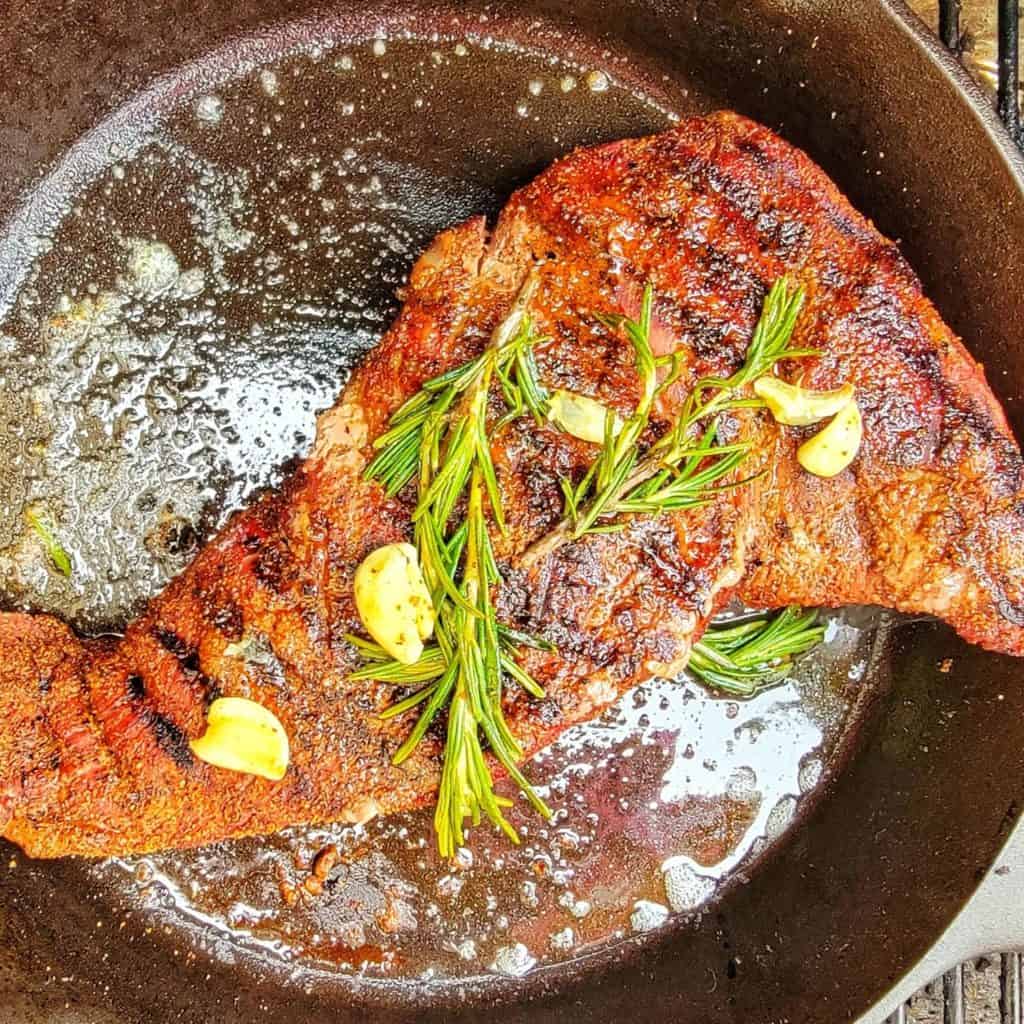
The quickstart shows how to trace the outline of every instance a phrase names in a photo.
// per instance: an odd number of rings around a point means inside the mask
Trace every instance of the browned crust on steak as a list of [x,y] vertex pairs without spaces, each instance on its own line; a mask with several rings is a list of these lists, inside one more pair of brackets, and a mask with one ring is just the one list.
[[[854,466],[830,482],[809,477],[794,462],[802,431],[778,429],[761,413],[746,413],[726,430],[754,439],[766,477],[692,513],[636,520],[625,532],[572,544],[528,572],[517,567],[517,554],[559,519],[559,476],[582,473],[595,448],[523,419],[495,438],[494,450],[511,529],[500,551],[507,577],[499,598],[505,616],[556,641],[558,656],[531,655],[531,666],[548,690],[543,702],[510,692],[508,718],[527,751],[534,751],[568,725],[593,715],[640,680],[679,669],[709,617],[736,589],[754,604],[874,602],[941,615],[969,639],[1009,653],[1024,654],[1024,501],[1021,456],[979,368],[939,319],[896,249],[859,216],[809,158],[752,122],[726,113],[684,121],[671,132],[573,153],[512,197],[490,239],[480,218],[443,233],[414,267],[403,312],[319,425],[315,451],[284,487],[235,517],[119,640],[81,641],[52,617],[0,614],[0,830],[34,856],[99,855],[195,845],[304,822],[355,820],[428,802],[436,788],[440,743],[431,735],[400,769],[389,761],[411,723],[377,718],[395,691],[347,678],[357,659],[342,634],[359,627],[351,595],[352,573],[367,551],[409,535],[409,493],[389,501],[360,475],[388,415],[424,381],[479,351],[530,267],[538,266],[542,285],[531,310],[548,342],[537,351],[542,378],[629,412],[636,398],[631,349],[593,315],[635,305],[644,280],[656,288],[656,345],[681,347],[689,354],[683,383],[658,408],[660,429],[696,375],[727,372],[740,363],[769,284],[785,272],[800,280],[810,296],[795,339],[823,353],[804,367],[812,386],[854,381],[865,419],[865,443]],[[211,768],[192,758],[187,741],[203,732],[207,703],[221,693],[252,697],[275,711],[291,737],[293,763],[279,784]],[[245,635],[274,653],[257,664],[224,653]]]

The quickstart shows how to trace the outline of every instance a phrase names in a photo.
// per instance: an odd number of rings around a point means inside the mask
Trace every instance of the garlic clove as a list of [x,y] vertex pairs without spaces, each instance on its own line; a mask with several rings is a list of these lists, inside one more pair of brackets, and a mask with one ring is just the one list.
[[277,782],[285,776],[290,759],[289,739],[281,723],[271,711],[258,703],[245,698],[225,697],[212,701],[207,716],[207,728],[203,735],[190,743],[191,750],[198,759],[219,768],[258,776]]
[[405,664],[414,664],[422,654],[424,641],[432,635],[434,626],[434,612],[430,596],[418,560],[416,549],[407,543],[385,545],[371,552],[358,567],[354,580],[355,601],[361,620],[373,639],[396,660]]
[[851,399],[835,416],[828,425],[800,446],[797,452],[797,459],[804,469],[819,477],[833,477],[850,465],[858,452],[863,438],[863,426],[861,414],[855,401]]
[[818,391],[791,384],[772,376],[764,376],[753,382],[753,390],[765,403],[775,420],[782,425],[800,426],[813,424],[839,413],[854,396],[855,390],[853,385],[848,383],[837,389]]
[[[610,410],[604,405],[594,399],[557,388],[550,396],[547,415],[548,419],[556,423],[561,429],[579,439],[599,444],[604,442],[606,421]],[[617,435],[623,426],[618,415],[614,414],[613,435]]]

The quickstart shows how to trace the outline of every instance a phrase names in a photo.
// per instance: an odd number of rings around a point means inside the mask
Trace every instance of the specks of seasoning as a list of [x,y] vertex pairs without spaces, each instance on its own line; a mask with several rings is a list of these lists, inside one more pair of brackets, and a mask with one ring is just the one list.
[[436,885],[437,892],[442,898],[450,900],[455,899],[461,892],[464,886],[464,879],[457,875],[446,875],[439,879]]
[[243,538],[241,542],[244,549],[250,552],[254,552],[260,549],[263,543],[263,539],[259,534],[253,533],[248,533]]
[[277,76],[273,70],[267,69],[262,69],[259,74],[259,79],[260,85],[267,96],[276,97],[278,93],[279,85]]
[[572,916],[578,919],[584,918],[590,914],[592,908],[590,902],[585,900],[578,900],[571,891],[567,891],[559,897],[559,904],[570,912]]
[[364,926],[358,921],[344,923],[339,930],[338,937],[339,942],[344,946],[350,949],[358,949],[366,945],[367,938]]
[[749,802],[754,800],[758,797],[757,782],[757,776],[753,769],[747,766],[740,766],[733,770],[726,781],[725,790],[726,794],[730,799],[740,802]]
[[768,817],[765,827],[765,835],[770,839],[779,837],[786,829],[796,812],[797,802],[794,796],[784,796],[773,807]]
[[177,291],[181,298],[185,299],[194,298],[202,292],[206,285],[206,277],[204,271],[200,268],[191,268],[180,273],[177,283]]
[[801,793],[807,793],[813,790],[821,780],[824,768],[822,760],[817,757],[809,757],[802,761],[798,773],[798,783]]
[[180,273],[179,263],[175,255],[168,245],[160,241],[140,239],[132,239],[130,243],[131,250],[127,266],[127,271],[133,285],[138,291],[147,296],[156,296],[169,290],[177,284]]
[[520,886],[520,902],[525,906],[532,909],[539,905],[539,901],[536,883],[530,880],[524,880]]
[[477,950],[475,942],[471,939],[466,939],[454,947],[453,950],[460,959],[467,962],[475,959],[477,955]]
[[241,610],[235,602],[228,599],[222,599],[217,605],[212,617],[213,624],[227,639],[236,641],[242,638],[243,632],[243,618]]
[[319,851],[314,859],[312,867],[312,875],[322,882],[326,880],[340,858],[340,854],[336,845],[331,843]]
[[414,931],[417,927],[417,921],[415,912],[411,904],[401,899],[396,894],[388,892],[386,896],[384,907],[377,911],[375,918],[377,925],[383,932],[390,934]]

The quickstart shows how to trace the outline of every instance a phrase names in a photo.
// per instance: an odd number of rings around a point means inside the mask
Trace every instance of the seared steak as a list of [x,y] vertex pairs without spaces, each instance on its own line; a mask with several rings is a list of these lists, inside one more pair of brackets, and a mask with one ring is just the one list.
[[[430,801],[437,786],[440,737],[429,737],[400,768],[390,759],[412,722],[379,720],[395,689],[347,678],[359,659],[342,634],[360,629],[352,597],[353,571],[370,549],[409,537],[410,492],[390,500],[361,474],[390,413],[426,379],[477,354],[533,267],[541,278],[530,312],[547,340],[536,353],[543,382],[592,396],[628,415],[637,397],[631,346],[594,314],[635,310],[645,281],[655,285],[655,346],[685,352],[686,371],[658,408],[655,427],[664,427],[696,376],[728,372],[740,365],[769,284],[788,273],[809,292],[793,343],[822,351],[803,365],[810,386],[857,385],[866,438],[854,466],[830,481],[809,476],[794,461],[803,430],[777,427],[763,411],[737,413],[727,431],[756,440],[763,477],[689,513],[637,518],[620,534],[589,537],[525,565],[521,554],[561,517],[560,477],[581,474],[596,448],[524,417],[503,429],[492,445],[511,530],[499,549],[505,581],[498,599],[505,619],[553,639],[558,655],[530,653],[530,667],[548,692],[543,701],[510,692],[507,711],[512,730],[531,752],[569,725],[593,715],[645,677],[678,671],[710,616],[734,593],[757,605],[873,603],[941,616],[968,639],[1000,651],[1024,655],[1024,483],[1020,453],[977,365],[939,318],[896,248],[855,212],[811,160],[757,124],[726,113],[686,121],[665,134],[580,151],[561,161],[511,198],[489,238],[482,218],[445,231],[415,265],[400,317],[351,380],[339,404],[321,417],[314,452],[283,488],[236,516],[119,640],[80,640],[52,617],[0,614],[0,831],[34,856],[99,855],[195,845],[305,822],[361,819]],[[249,696],[275,711],[291,737],[292,765],[278,784],[213,768],[194,759],[187,742],[203,732],[207,705],[218,695]]]

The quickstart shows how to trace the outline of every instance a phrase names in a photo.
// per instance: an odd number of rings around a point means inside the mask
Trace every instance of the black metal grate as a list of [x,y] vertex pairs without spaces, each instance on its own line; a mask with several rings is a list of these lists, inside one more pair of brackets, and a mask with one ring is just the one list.
[[[999,112],[1008,130],[1018,145],[1024,146],[1024,136],[1021,129],[1019,78],[1019,0],[999,0],[998,41],[998,86],[997,99]],[[951,0],[943,0],[943,6]],[[956,7],[956,0],[951,3]]]
[[1022,958],[1020,953],[1003,953],[960,965],[923,989],[888,1018],[885,1024],[1022,1024]]
[[[996,68],[997,76],[996,99],[998,111],[1008,131],[1019,147],[1024,148],[1024,131],[1021,124],[1019,45],[1020,23],[1020,0],[997,0],[997,49]],[[964,35],[961,28],[961,15],[963,0],[939,0],[938,25],[939,35],[946,46],[958,56],[962,56]]]

